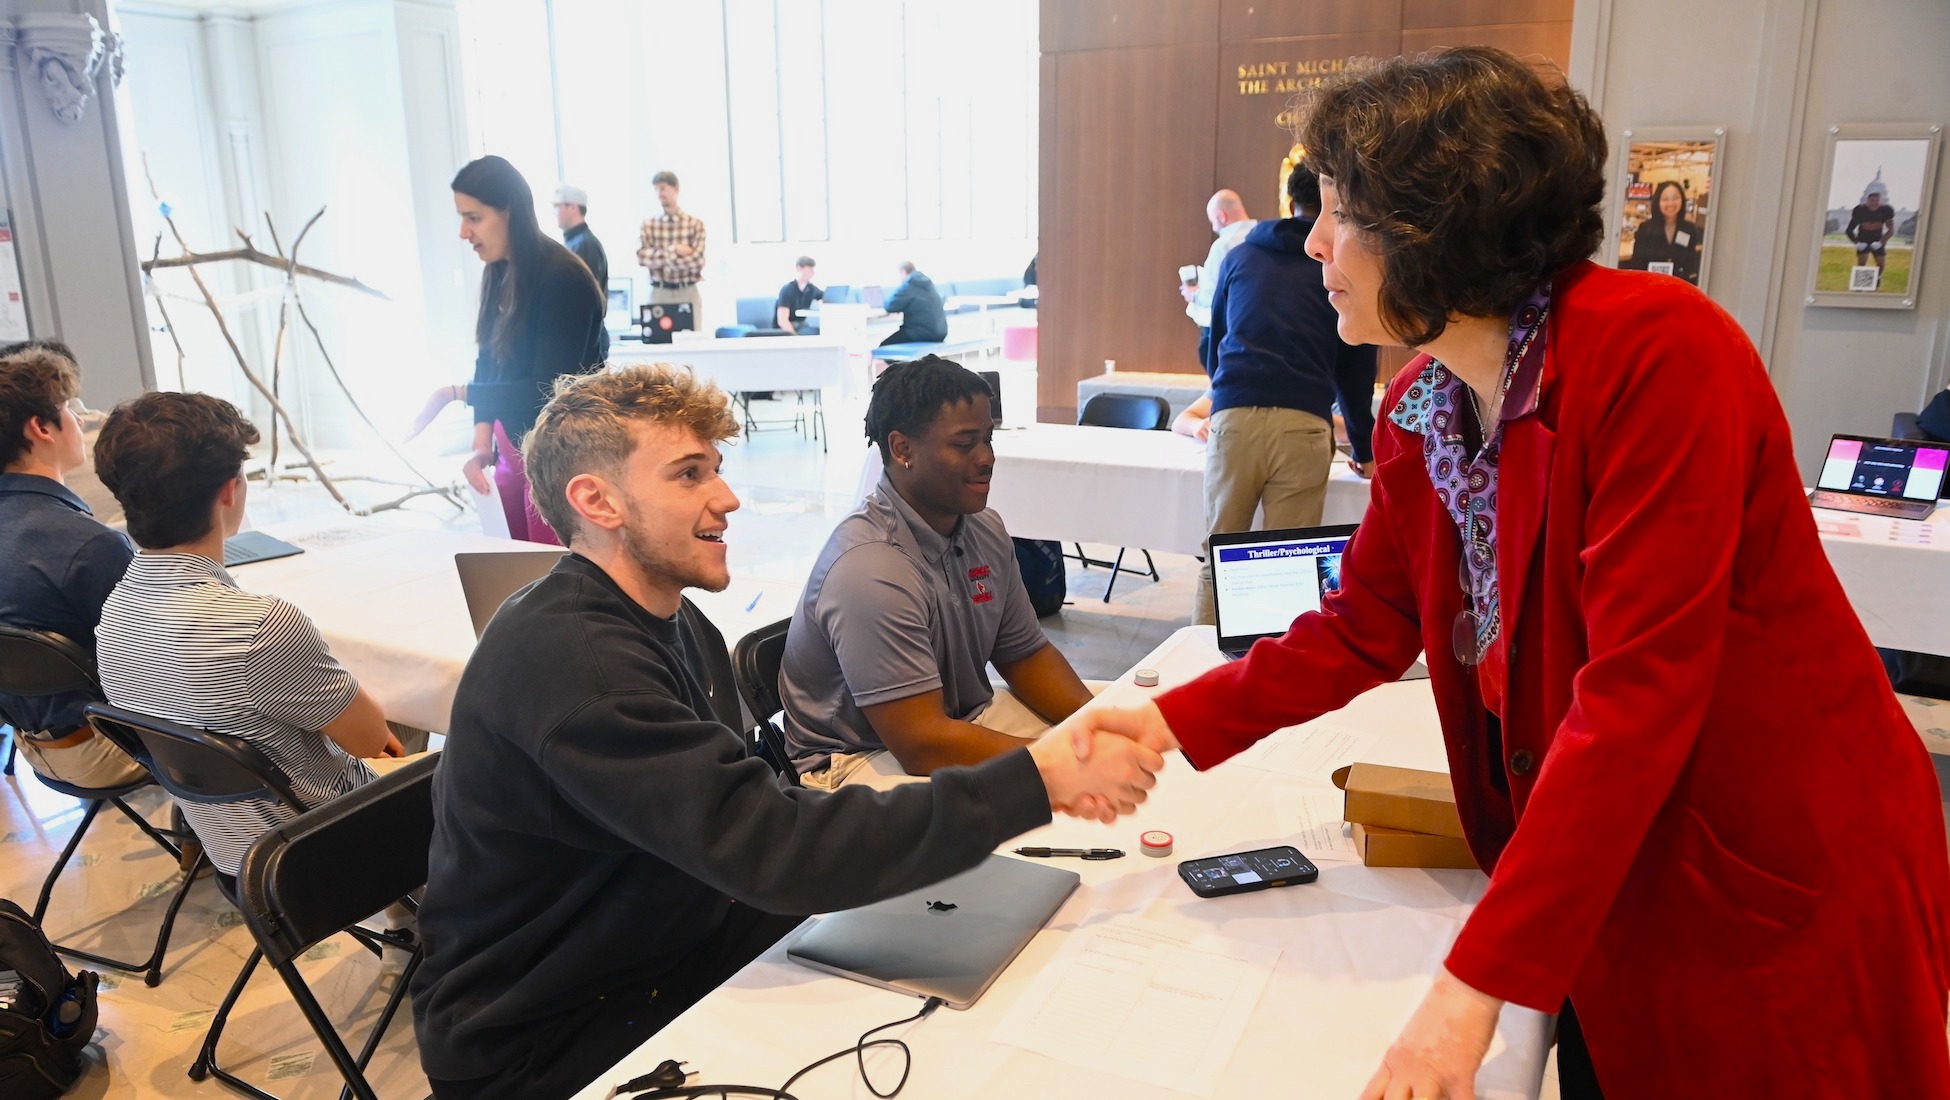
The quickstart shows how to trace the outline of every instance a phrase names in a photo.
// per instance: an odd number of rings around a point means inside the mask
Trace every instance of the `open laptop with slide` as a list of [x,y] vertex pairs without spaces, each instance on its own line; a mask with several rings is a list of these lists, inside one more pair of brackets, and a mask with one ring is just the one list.
[[1811,506],[1906,519],[1927,519],[1934,510],[1943,489],[1946,465],[1950,465],[1950,445],[1921,440],[1896,440],[1838,434],[1833,436],[1815,489],[1810,495]]
[[[1208,541],[1219,648],[1228,660],[1242,658],[1256,640],[1284,635],[1298,616],[1320,609],[1326,596],[1340,588],[1342,556],[1358,525],[1349,525],[1213,534]],[[1419,662],[1400,678],[1404,680],[1427,678],[1426,668]]]
[[455,563],[477,639],[483,634],[490,620],[509,597],[548,573],[561,558],[563,551],[538,548],[533,551],[455,553]]
[[971,1007],[1056,912],[1081,881],[1075,872],[992,854],[973,869],[939,883],[871,905],[823,917],[788,947],[787,957],[808,967],[921,998],[936,997],[957,1010]]

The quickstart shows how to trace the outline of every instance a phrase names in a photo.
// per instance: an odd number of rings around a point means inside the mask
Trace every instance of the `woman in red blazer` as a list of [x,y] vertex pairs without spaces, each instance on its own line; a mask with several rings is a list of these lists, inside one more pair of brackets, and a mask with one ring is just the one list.
[[1401,342],[1425,351],[1389,388],[1375,440],[1378,465],[1369,512],[1344,557],[1341,591],[1279,638],[1138,710],[1085,712],[1071,725],[1124,732],[1210,768],[1276,729],[1311,719],[1396,676],[1425,650],[1465,833],[1491,881],[1428,994],[1363,1095],[1380,1100],[1467,1098],[1503,1001],[1558,1013],[1562,1094],[1619,1098],[1949,1096],[1950,865],[1935,773],[1820,547],[1780,405],[1754,349],[1735,321],[1687,282],[1589,264],[1601,235],[1605,148],[1601,123],[1575,91],[1546,85],[1508,53],[1476,47],[1374,68],[1323,92],[1302,140],[1323,181],[1324,211],[1310,240],[1349,343]]

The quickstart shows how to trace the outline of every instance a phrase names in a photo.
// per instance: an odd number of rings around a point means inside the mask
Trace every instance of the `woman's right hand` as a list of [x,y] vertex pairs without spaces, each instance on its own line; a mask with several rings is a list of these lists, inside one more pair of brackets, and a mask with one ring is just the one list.
[[494,465],[495,459],[492,451],[483,452],[475,451],[465,462],[462,468],[463,474],[469,485],[477,494],[486,494],[492,491],[493,486],[486,471]]
[[446,407],[457,399],[456,387],[450,385],[439,387],[431,393],[420,411],[415,417],[407,433],[404,438],[409,441],[421,434]]

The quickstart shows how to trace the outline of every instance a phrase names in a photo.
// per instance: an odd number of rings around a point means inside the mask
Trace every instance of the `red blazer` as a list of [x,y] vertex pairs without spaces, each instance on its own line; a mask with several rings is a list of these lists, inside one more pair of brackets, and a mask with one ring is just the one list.
[[[1278,728],[1310,719],[1399,674],[1425,649],[1466,836],[1492,881],[1447,958],[1450,971],[1481,991],[1549,1013],[1571,997],[1608,1097],[1950,1096],[1945,996],[1950,996],[1950,860],[1936,776],[1826,558],[1802,489],[1782,409],[1755,351],[1734,320],[1683,280],[1578,264],[1556,280],[1539,413],[1505,426],[1498,494],[1500,609],[1511,653],[1501,744],[1492,739],[1474,676],[1453,660],[1450,625],[1461,606],[1458,528],[1433,494],[1419,437],[1381,419],[1371,507],[1344,559],[1341,591],[1281,637],[1157,700],[1192,763],[1209,768]],[[1392,409],[1425,360],[1395,379],[1383,408]]]

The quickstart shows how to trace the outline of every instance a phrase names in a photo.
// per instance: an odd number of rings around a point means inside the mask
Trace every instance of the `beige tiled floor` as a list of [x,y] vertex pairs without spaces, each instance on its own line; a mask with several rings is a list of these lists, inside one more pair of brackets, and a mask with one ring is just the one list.
[[[136,976],[105,972],[94,1068],[72,1094],[83,1099],[233,1095],[214,1080],[194,1084],[186,1076],[213,1012],[250,950],[250,935],[211,882],[196,882],[179,916],[162,984],[150,989]],[[850,509],[860,453],[849,432],[841,432],[830,456],[790,433],[773,432],[743,442],[727,453],[726,474],[746,505],[732,520],[730,548],[734,573],[760,579],[802,579],[833,524]],[[54,894],[46,927],[60,941],[126,956],[145,954],[179,874],[172,862],[119,813],[100,815]],[[1109,605],[1101,601],[1107,571],[1070,567],[1071,605],[1043,625],[1085,678],[1113,678],[1189,619],[1197,562],[1187,557],[1155,555],[1163,581],[1124,575]],[[242,1076],[293,1100],[336,1096],[340,1080],[276,975],[261,967],[232,1016],[224,1041],[225,1065]],[[0,786],[0,893],[31,909],[45,873],[82,816],[77,802],[46,790],[24,765]],[[315,948],[300,970],[356,1049],[391,987],[377,960],[345,936]],[[396,1021],[374,1061],[370,1076],[381,1097],[418,1099],[427,1094],[413,1046],[410,1019]],[[272,495],[254,491],[252,517],[263,527],[334,508],[318,489],[281,487]],[[1950,783],[1950,703],[1905,699],[1906,708]],[[425,501],[421,513],[372,521],[472,527],[474,520]],[[162,795],[154,791],[134,801],[153,823],[168,817]],[[1547,1074],[1543,1097],[1556,1100],[1556,1080]]]

